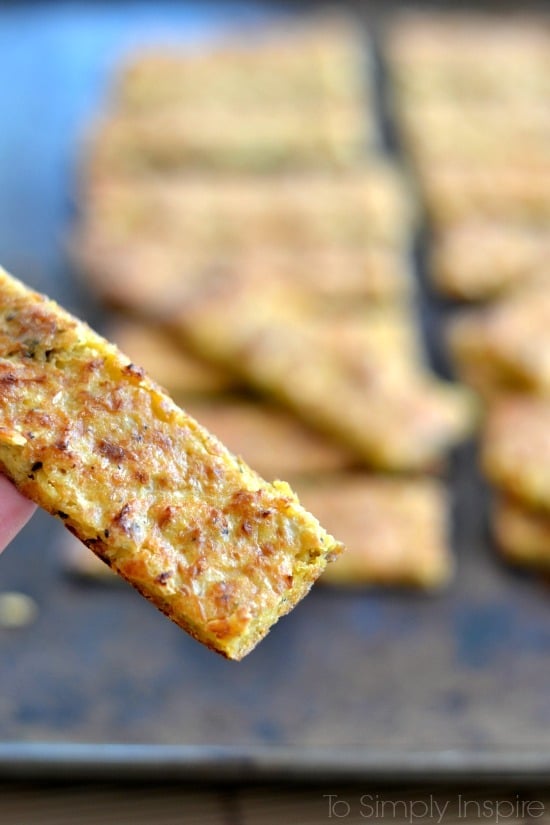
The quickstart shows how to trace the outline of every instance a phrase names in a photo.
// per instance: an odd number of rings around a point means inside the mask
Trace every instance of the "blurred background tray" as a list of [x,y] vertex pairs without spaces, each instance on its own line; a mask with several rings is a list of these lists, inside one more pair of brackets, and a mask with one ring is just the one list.
[[[227,663],[191,640],[128,588],[87,585],[67,577],[56,551],[63,529],[40,512],[0,560],[0,589],[26,592],[38,603],[38,619],[27,628],[0,631],[0,771],[14,775],[139,775],[191,773],[218,778],[339,776],[417,779],[425,778],[550,776],[550,654],[549,591],[545,584],[501,566],[486,535],[483,485],[474,472],[474,450],[471,444],[456,454],[451,472],[455,509],[455,543],[459,572],[449,591],[436,596],[391,592],[350,593],[316,589],[242,664]],[[0,90],[0,254],[3,266],[95,323],[101,320],[95,305],[77,284],[67,262],[64,245],[73,207],[77,142],[86,118],[99,106],[110,67],[125,47],[160,36],[195,39],[273,12],[264,4],[108,3],[6,3],[0,12],[0,46],[4,69]],[[432,322],[438,315],[427,302],[424,315]]]

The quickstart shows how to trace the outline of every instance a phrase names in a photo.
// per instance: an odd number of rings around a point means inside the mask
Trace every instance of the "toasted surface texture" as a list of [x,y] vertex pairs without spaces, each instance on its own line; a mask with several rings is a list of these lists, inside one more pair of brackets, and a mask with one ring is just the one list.
[[182,404],[187,411],[220,439],[232,452],[241,457],[267,479],[315,474],[342,469],[353,464],[353,455],[310,430],[294,418],[272,406],[241,400],[220,400],[209,403],[196,401]]
[[474,422],[475,410],[469,393],[461,388],[434,378],[415,361],[414,346],[400,354],[396,341],[410,340],[406,330],[394,324],[378,326],[377,334],[368,333],[361,342],[361,331],[348,330],[334,336],[323,324],[306,323],[292,312],[301,304],[299,296],[291,300],[287,289],[252,289],[250,284],[225,279],[203,284],[203,289],[173,319],[174,326],[205,356],[233,368],[261,391],[276,397],[314,427],[326,432],[353,449],[358,459],[372,467],[393,470],[416,470],[432,467],[443,459],[445,452],[469,433]]
[[548,164],[549,157],[548,140],[550,136],[550,114],[546,106],[539,101],[519,101],[512,106],[496,103],[473,101],[461,97],[440,102],[419,104],[418,101],[401,107],[401,119],[407,142],[420,172],[425,164],[449,162],[463,160],[482,161],[489,167],[495,163],[520,164],[533,171]]
[[399,92],[416,101],[433,100],[448,100],[455,96],[468,100],[505,102],[544,97],[549,88],[548,67],[548,33],[545,16],[519,15],[497,17],[493,14],[473,13],[443,13],[435,16],[431,9],[428,13],[406,12],[396,17],[390,29],[388,46],[392,72],[397,83]]
[[483,467],[488,477],[498,488],[526,505],[550,511],[550,404],[549,400],[526,397],[511,397],[501,399],[491,407],[486,423],[482,446]]
[[440,291],[451,297],[469,301],[480,301],[492,298],[523,285],[544,272],[550,250],[550,232],[538,231],[522,226],[512,226],[504,222],[466,221],[443,231],[435,240],[431,257],[433,275],[435,284]]
[[364,111],[360,105],[326,106],[321,102],[313,111],[294,106],[278,106],[276,111],[268,109],[237,111],[231,109],[213,110],[204,107],[171,109],[167,112],[137,114],[117,113],[97,124],[90,141],[90,161],[102,174],[139,174],[156,170],[162,172],[178,169],[208,169],[218,171],[272,171],[280,169],[327,168],[344,168],[357,164],[362,155],[366,135]]
[[496,503],[493,510],[493,532],[499,548],[505,558],[514,563],[546,570],[550,569],[550,514],[530,510],[510,498],[502,497]]
[[484,308],[463,313],[452,322],[449,333],[451,349],[461,372],[466,379],[471,375],[481,376],[484,391],[505,388],[545,395],[550,394],[550,283],[547,277],[535,279],[523,288]]
[[[189,248],[181,246],[180,239],[170,244],[143,240],[138,233],[122,243],[111,242],[109,227],[97,226],[93,229],[83,226],[73,241],[73,255],[90,288],[108,303],[138,312],[146,318],[166,308],[167,296],[183,297],[202,275],[215,269],[230,272],[237,271],[252,282],[273,281],[299,283],[309,295],[312,309],[324,311],[328,308],[374,304],[407,303],[413,291],[413,280],[402,251],[376,244],[360,249],[348,248],[335,245],[322,245],[296,251],[263,247],[257,250],[229,255],[218,252],[215,246],[192,254]],[[155,271],[155,278],[150,277],[150,271]]]
[[322,575],[321,582],[354,586],[369,585],[409,585],[429,588],[441,586],[450,579],[454,565],[447,533],[447,503],[444,487],[436,481],[427,479],[399,480],[373,476],[351,475],[321,485],[299,484],[300,494],[308,507],[344,538],[348,551]]
[[384,161],[372,161],[351,172],[338,174],[322,171],[263,176],[229,175],[222,178],[194,173],[123,178],[92,176],[83,182],[82,219],[87,231],[93,233],[98,226],[112,243],[122,243],[137,238],[164,244],[178,244],[189,253],[214,250],[225,255],[271,247],[303,251],[323,245],[349,246],[362,249],[368,241],[401,247],[408,239],[414,212],[406,183],[397,168]]
[[267,484],[183,411],[118,350],[64,311],[1,271],[0,278],[0,466],[24,494],[64,521],[65,526],[168,616],[202,642],[229,658],[240,659],[266,634],[272,624],[302,597],[340,547],[302,507],[286,483]]
[[432,223],[437,226],[447,226],[458,221],[472,218],[504,220],[514,224],[546,227],[550,214],[550,157],[545,165],[534,171],[519,163],[514,165],[504,162],[488,165],[481,160],[474,163],[471,159],[432,165],[423,169],[421,184]]

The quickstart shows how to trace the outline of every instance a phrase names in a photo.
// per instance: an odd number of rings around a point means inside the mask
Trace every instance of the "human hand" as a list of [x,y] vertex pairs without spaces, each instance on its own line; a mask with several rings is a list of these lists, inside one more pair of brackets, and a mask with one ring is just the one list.
[[36,507],[33,503],[22,496],[11,483],[4,476],[0,475],[0,552],[6,547],[27,522],[34,511]]

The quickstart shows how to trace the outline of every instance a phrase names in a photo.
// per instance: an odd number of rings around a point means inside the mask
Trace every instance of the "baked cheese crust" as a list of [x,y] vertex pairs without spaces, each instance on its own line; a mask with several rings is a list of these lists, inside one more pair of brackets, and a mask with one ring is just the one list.
[[300,421],[274,406],[242,399],[220,399],[213,401],[191,401],[185,404],[187,410],[222,441],[233,453],[240,456],[266,479],[280,478],[313,477],[333,471],[342,470],[354,465],[353,453],[333,444],[305,426]]
[[548,34],[544,16],[530,14],[498,17],[493,14],[453,12],[446,11],[435,16],[431,8],[428,14],[408,11],[396,16],[389,30],[387,47],[390,67],[398,94],[418,103],[437,100],[451,100],[507,103],[544,98],[548,91],[549,81],[547,68]]
[[449,343],[460,372],[467,381],[473,376],[485,395],[506,390],[546,395],[550,394],[550,290],[547,276],[542,276],[498,301],[483,308],[464,312],[453,319],[449,329]]
[[171,401],[166,394],[118,350],[65,311],[0,270],[0,466],[24,495],[63,520],[66,527],[169,617],[198,640],[229,658],[239,659],[249,652],[279,617],[289,611],[342,548],[300,504],[285,482],[267,483]]
[[[376,243],[359,249],[335,245],[312,245],[299,251],[272,249],[264,246],[257,250],[231,253],[221,252],[213,245],[191,252],[192,240],[189,245],[181,237],[177,243],[144,240],[137,231],[133,238],[118,242],[110,240],[110,227],[99,225],[93,228],[84,224],[75,235],[72,245],[73,258],[90,288],[108,303],[149,317],[166,308],[167,296],[183,298],[190,287],[213,269],[235,271],[256,282],[260,280],[297,284],[308,293],[311,309],[321,311],[335,308],[410,303],[414,290],[414,280],[401,250]],[[150,277],[150,271],[155,271],[155,278]]]
[[382,323],[376,336],[349,329],[350,334],[335,335],[322,324],[306,323],[291,309],[288,290],[275,285],[257,287],[235,278],[213,276],[172,319],[174,329],[202,355],[233,370],[262,392],[281,401],[306,422],[352,449],[360,462],[372,468],[394,471],[435,469],[449,449],[469,435],[476,421],[477,407],[470,393],[460,386],[441,381],[418,365],[416,370],[407,363],[411,351],[394,358],[395,341],[408,337],[406,330]]
[[448,502],[444,486],[436,480],[427,478],[399,479],[357,473],[332,479],[331,484],[298,484],[300,495],[311,511],[323,518],[330,529],[337,530],[344,538],[347,549],[346,553],[327,569],[319,583],[356,587],[373,585],[421,587],[427,589],[439,588],[449,582],[455,566],[450,544],[448,521]]
[[325,106],[321,103],[313,112],[294,106],[279,106],[275,118],[272,110],[253,109],[245,112],[228,109],[210,111],[202,107],[135,114],[121,113],[113,114],[97,123],[90,137],[90,163],[97,174],[138,174],[154,171],[164,172],[179,169],[204,169],[220,171],[272,171],[282,169],[325,168],[339,169],[357,165],[364,151],[365,135],[363,109],[360,105]]
[[400,116],[405,137],[411,154],[420,172],[425,166],[456,161],[484,162],[488,166],[497,163],[520,164],[534,172],[548,163],[548,137],[550,133],[550,114],[544,104],[537,100],[515,101],[512,113],[511,106],[503,106],[501,102],[453,98],[442,101],[418,102],[402,102]]
[[527,506],[550,512],[550,400],[519,396],[502,398],[490,407],[482,442],[482,455],[483,467],[488,478],[500,490]]
[[507,560],[518,565],[546,570],[550,570],[550,518],[548,514],[530,510],[508,497],[501,497],[497,501],[493,510],[492,519],[493,532],[500,551]]
[[82,224],[92,238],[96,233],[115,246],[139,239],[186,249],[190,255],[207,252],[212,258],[212,250],[223,256],[242,254],[269,248],[300,252],[330,245],[361,250],[370,242],[401,249],[408,241],[416,216],[408,184],[399,170],[387,162],[380,160],[362,164],[361,169],[336,174],[330,170],[263,176],[239,175],[210,176],[205,173],[180,173],[132,177],[94,176],[93,168],[85,172],[82,187]]
[[523,286],[544,272],[550,249],[550,234],[547,229],[534,229],[528,226],[513,226],[505,222],[473,220],[459,223],[444,230],[434,240],[431,256],[431,267],[436,288],[450,297],[468,301],[482,301],[496,297]]
[[475,218],[507,221],[513,224],[546,227],[550,214],[550,157],[544,165],[540,165],[535,172],[521,164],[500,163],[486,164],[482,161],[473,162],[469,159],[430,166],[423,170],[421,184],[430,218],[435,227],[448,226],[463,220]]

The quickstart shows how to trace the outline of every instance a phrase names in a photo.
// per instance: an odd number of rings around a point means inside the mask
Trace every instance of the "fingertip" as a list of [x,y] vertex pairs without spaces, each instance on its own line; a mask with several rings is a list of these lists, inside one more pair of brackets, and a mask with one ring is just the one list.
[[29,520],[36,508],[35,504],[21,495],[11,482],[0,474],[0,551],[4,549]]

